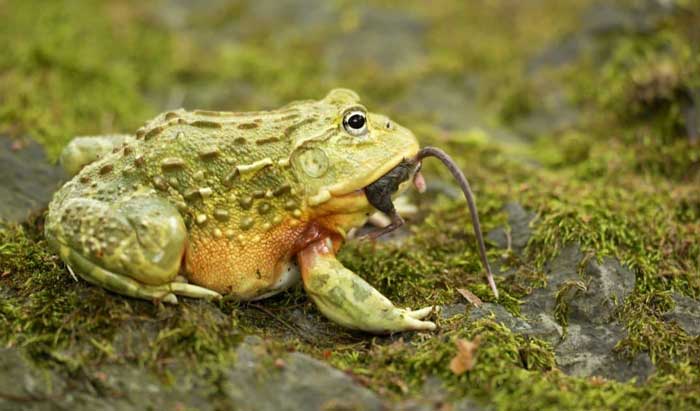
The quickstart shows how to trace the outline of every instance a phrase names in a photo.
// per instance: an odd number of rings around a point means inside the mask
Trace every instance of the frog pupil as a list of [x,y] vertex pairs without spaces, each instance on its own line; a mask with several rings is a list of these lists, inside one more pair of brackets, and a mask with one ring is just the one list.
[[366,121],[364,116],[360,114],[353,114],[348,120],[348,124],[351,128],[359,130],[360,129],[365,125],[365,121]]

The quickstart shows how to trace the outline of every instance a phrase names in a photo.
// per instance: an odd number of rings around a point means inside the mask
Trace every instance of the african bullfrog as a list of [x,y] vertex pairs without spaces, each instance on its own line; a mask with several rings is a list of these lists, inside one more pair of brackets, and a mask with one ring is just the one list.
[[336,88],[320,101],[297,101],[273,111],[241,112],[171,110],[159,115],[132,135],[103,136],[75,138],[64,150],[60,159],[67,170],[77,174],[55,194],[46,216],[45,235],[70,270],[89,282],[129,297],[175,303],[178,296],[215,299],[227,293],[241,300],[254,300],[272,296],[301,280],[307,293],[326,317],[346,327],[376,333],[435,329],[435,323],[423,319],[435,310],[433,306],[415,310],[399,308],[361,278],[343,266],[334,256],[350,229],[361,225],[374,210],[363,189],[402,164],[405,176],[400,189],[410,184],[410,176],[415,176],[420,163],[406,163],[419,152],[419,143],[410,131],[382,115],[368,112],[354,91]]

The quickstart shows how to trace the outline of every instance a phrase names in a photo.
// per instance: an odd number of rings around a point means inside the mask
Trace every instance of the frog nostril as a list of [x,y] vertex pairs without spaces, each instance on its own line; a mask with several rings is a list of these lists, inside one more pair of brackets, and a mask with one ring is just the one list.
[[392,127],[391,121],[387,121],[385,126],[386,128],[387,129],[391,129]]

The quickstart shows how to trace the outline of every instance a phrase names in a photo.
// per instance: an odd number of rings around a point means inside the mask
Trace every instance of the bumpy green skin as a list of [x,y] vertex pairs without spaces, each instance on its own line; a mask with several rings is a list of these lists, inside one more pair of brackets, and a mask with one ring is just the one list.
[[333,245],[330,239],[325,239],[310,245],[300,253],[299,258],[302,268],[305,289],[322,313],[335,322],[349,328],[357,328],[374,333],[381,334],[405,330],[435,330],[435,323],[420,320],[437,311],[438,307],[428,307],[418,310],[396,308],[391,301],[361,278],[343,266],[333,255]]
[[[386,298],[335,260],[334,250],[308,246],[315,242],[340,241],[350,229],[363,222],[371,209],[362,190],[403,160],[415,156],[419,146],[412,133],[380,115],[367,113],[367,129],[359,134],[350,133],[342,121],[348,112],[365,111],[354,92],[338,88],[319,101],[298,101],[275,111],[242,113],[179,110],[163,113],[130,136],[81,138],[68,145],[61,156],[68,171],[81,171],[54,196],[46,221],[46,237],[71,270],[90,282],[127,296],[176,303],[176,294],[200,298],[217,298],[226,293],[244,300],[264,298],[285,289],[300,278],[294,260],[300,249],[304,254],[304,283],[324,314],[346,326],[373,332],[386,332],[413,329],[433,329],[435,324],[416,320],[430,313],[431,307],[414,313],[396,308]],[[361,285],[372,298],[350,291]],[[325,287],[312,286],[320,276],[327,279]]]

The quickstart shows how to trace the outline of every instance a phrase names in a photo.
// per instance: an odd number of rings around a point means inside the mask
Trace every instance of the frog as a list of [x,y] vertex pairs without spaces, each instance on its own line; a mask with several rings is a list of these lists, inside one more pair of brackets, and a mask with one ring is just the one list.
[[179,297],[216,300],[226,296],[242,301],[254,301],[271,297],[300,282],[322,315],[343,327],[375,334],[436,330],[436,324],[428,318],[440,308],[432,305],[414,310],[398,306],[339,261],[336,254],[351,230],[363,224],[374,211],[363,190],[400,165],[406,172],[395,194],[405,191],[419,172],[420,164],[411,161],[419,151],[419,142],[411,131],[382,114],[370,113],[353,90],[338,88],[318,100],[298,100],[275,110],[243,112],[177,109],[161,113],[132,134],[84,137],[77,137],[64,148],[60,162],[73,177],[56,192],[47,210],[44,232],[49,245],[57,252],[71,275],[123,296],[177,305]]

